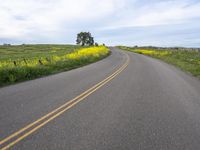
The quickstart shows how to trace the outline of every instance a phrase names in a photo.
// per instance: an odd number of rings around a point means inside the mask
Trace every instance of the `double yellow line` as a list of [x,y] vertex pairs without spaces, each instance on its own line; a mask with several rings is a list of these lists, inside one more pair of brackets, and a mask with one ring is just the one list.
[[118,69],[112,74],[102,81],[98,83],[78,96],[62,105],[56,109],[45,115],[32,123],[31,123],[14,133],[0,141],[0,147],[2,147],[1,150],[5,150],[8,149],[16,144],[39,129],[54,119],[62,114],[66,111],[80,102],[93,93],[107,83],[117,76],[120,73],[128,66],[129,62],[129,56],[126,54],[125,54],[127,58],[126,62]]

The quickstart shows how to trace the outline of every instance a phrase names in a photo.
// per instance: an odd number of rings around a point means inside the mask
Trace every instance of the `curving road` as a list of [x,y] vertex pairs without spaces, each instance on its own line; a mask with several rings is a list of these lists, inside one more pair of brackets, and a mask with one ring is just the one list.
[[[0,148],[23,149],[47,149],[92,150],[96,149],[103,150],[122,149],[161,150],[196,150],[200,148],[200,81],[197,79],[173,67],[158,60],[141,55],[122,51],[111,47],[112,55],[103,60],[87,66],[67,72],[62,73],[6,87],[0,89]],[[60,106],[64,106],[57,111],[51,112]],[[91,89],[85,93],[82,93],[88,89]],[[78,99],[73,99],[78,95]],[[40,118],[47,115],[44,119]],[[31,125],[34,121],[38,121]]]

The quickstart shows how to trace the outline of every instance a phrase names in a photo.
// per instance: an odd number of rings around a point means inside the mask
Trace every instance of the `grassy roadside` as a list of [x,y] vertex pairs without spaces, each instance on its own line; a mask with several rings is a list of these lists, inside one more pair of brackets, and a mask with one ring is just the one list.
[[200,79],[200,51],[190,50],[163,50],[147,49],[133,48],[121,46],[118,47],[118,48],[145,55],[150,56],[154,58],[160,59],[170,64],[174,65],[184,71],[188,72],[197,77]]
[[22,81],[29,80],[48,75],[77,68],[99,60],[107,56],[111,53],[108,48],[104,46],[93,47],[81,48],[79,46],[59,45],[29,45],[25,46],[10,46],[6,47],[0,46],[0,86],[2,86]]

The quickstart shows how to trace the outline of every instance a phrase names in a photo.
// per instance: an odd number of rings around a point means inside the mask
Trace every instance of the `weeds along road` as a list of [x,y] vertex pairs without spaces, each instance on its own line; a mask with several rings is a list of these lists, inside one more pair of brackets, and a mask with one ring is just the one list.
[[197,79],[186,74],[172,66],[155,59],[145,56],[119,50],[112,47],[112,55],[103,60],[87,66],[67,72],[62,73],[6,87],[0,89],[0,148],[7,149],[68,149],[72,150],[115,149],[133,149],[172,150],[199,149],[200,145],[200,81]]

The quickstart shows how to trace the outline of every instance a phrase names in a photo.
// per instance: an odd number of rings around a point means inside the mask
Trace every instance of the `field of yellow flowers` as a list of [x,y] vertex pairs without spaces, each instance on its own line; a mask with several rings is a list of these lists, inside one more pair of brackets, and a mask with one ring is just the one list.
[[[48,54],[53,51],[55,50],[47,51],[46,55],[42,53],[42,54],[37,56],[25,58],[24,56],[22,57],[13,58],[11,54],[10,57],[8,57],[0,58],[0,86],[21,81],[28,80],[47,75],[59,72],[68,70],[82,66],[96,61],[101,59],[107,56],[110,52],[108,48],[104,46],[97,46],[99,47],[95,47],[81,48],[79,47],[72,50],[71,51],[62,49],[62,54],[61,52],[52,54]],[[1,53],[1,48],[0,51]],[[18,54],[14,55],[15,56]]]
[[200,78],[200,51],[196,50],[181,50],[171,49],[167,50],[151,49],[129,48],[131,47],[119,47],[119,48],[137,53],[153,57],[159,59],[176,66],[177,67],[185,71],[190,73],[199,78]]

